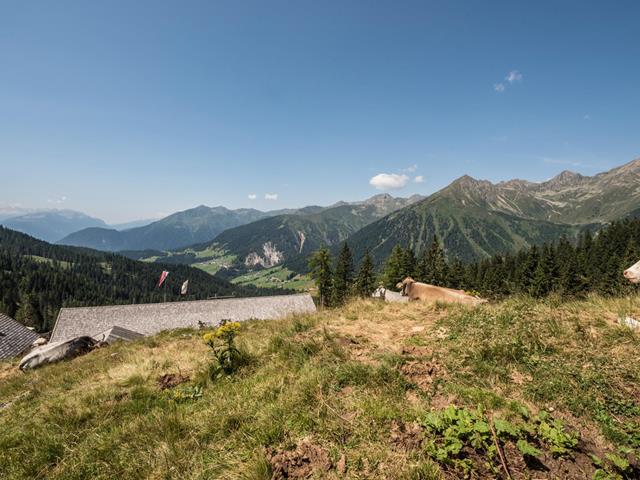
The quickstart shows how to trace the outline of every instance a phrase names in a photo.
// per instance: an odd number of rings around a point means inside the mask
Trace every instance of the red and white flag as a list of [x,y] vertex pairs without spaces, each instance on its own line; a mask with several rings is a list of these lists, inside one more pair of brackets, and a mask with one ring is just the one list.
[[185,280],[181,287],[181,295],[186,295],[188,290],[188,288],[189,280]]
[[157,287],[161,287],[164,282],[169,274],[169,271],[162,271]]

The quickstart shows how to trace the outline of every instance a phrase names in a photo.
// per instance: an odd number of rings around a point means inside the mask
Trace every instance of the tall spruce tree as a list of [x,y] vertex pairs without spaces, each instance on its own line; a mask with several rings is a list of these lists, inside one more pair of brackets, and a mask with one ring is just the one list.
[[347,242],[344,242],[340,251],[337,261],[333,278],[333,301],[334,305],[342,305],[345,301],[352,293],[353,288],[354,272],[353,259],[352,254]]
[[515,284],[516,292],[525,293],[531,293],[531,289],[533,284],[536,271],[540,258],[538,247],[535,245],[530,248],[528,252],[524,251],[518,256],[519,262],[517,269],[517,274],[515,278]]
[[425,251],[419,265],[419,269],[418,269],[420,280],[433,285],[445,286],[447,278],[447,272],[448,268],[444,251],[439,241],[438,237],[435,233],[429,249]]
[[573,296],[577,294],[579,290],[578,263],[576,251],[567,238],[563,236],[557,243],[555,256],[557,265],[558,275],[557,289],[558,293],[564,296]]
[[324,307],[331,305],[333,282],[331,264],[331,256],[329,250],[323,246],[310,257],[309,264],[312,278],[314,279],[317,287],[320,300],[320,305]]
[[373,260],[368,250],[366,250],[357,275],[355,285],[357,294],[363,298],[369,298],[376,289],[374,267]]
[[456,257],[451,263],[449,267],[448,272],[447,285],[451,288],[460,289],[465,283],[465,268],[463,263]]
[[403,261],[403,277],[415,277],[417,272],[417,262],[416,257],[414,251],[411,247],[407,247],[404,252]]
[[384,266],[383,275],[384,283],[387,288],[395,288],[396,284],[402,281],[406,276],[404,270],[404,252],[400,245],[396,245],[393,249]]
[[540,260],[535,270],[530,292],[535,297],[542,297],[548,294],[553,290],[557,280],[557,269],[556,267],[554,251],[551,245],[545,244],[540,255]]

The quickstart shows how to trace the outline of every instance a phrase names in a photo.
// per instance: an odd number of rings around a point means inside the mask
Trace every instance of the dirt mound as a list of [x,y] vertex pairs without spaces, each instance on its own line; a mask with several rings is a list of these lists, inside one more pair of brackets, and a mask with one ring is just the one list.
[[435,380],[440,376],[442,376],[443,368],[439,362],[432,360],[412,360],[406,362],[400,367],[400,371],[410,383],[415,384],[421,391],[430,391]]
[[170,373],[159,376],[157,379],[157,383],[160,389],[160,390],[164,390],[173,388],[181,384],[189,381],[189,376],[183,375],[179,373]]
[[408,451],[420,449],[424,437],[423,428],[415,422],[409,424],[399,420],[393,420],[391,427],[390,441],[396,449]]
[[[328,472],[333,466],[327,451],[321,447],[315,444],[310,439],[304,438],[297,446],[295,450],[289,451],[272,449],[268,448],[266,452],[267,459],[272,469],[272,480],[289,479],[304,479],[309,477],[316,472]],[[341,469],[345,468],[341,458]]]

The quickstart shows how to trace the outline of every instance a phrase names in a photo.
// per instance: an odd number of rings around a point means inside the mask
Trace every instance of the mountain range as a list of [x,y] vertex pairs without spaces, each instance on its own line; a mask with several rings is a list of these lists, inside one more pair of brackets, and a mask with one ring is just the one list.
[[107,225],[103,220],[89,216],[84,213],[67,209],[63,210],[57,209],[29,209],[17,207],[0,207],[0,224],[9,228],[48,242],[56,242],[70,234],[87,228],[112,229],[121,231],[150,224],[156,220],[150,219],[139,220],[113,225]]
[[72,233],[81,229],[96,227],[107,227],[106,223],[100,219],[94,218],[83,213],[71,210],[41,210],[43,211],[22,212],[14,217],[10,215],[0,220],[0,224],[10,229],[22,232],[42,240],[49,242],[54,242]]
[[468,261],[556,239],[561,236],[574,237],[583,229],[594,230],[613,220],[637,216],[640,211],[640,158],[620,167],[592,176],[584,176],[567,170],[545,182],[539,183],[517,180],[495,183],[464,176],[419,203],[402,209],[366,226],[347,239],[355,250],[355,259],[360,258],[368,249],[378,262],[385,258],[396,244],[413,247],[417,252],[422,251],[437,233],[448,255]]
[[[423,197],[415,196],[410,199],[398,199],[385,194],[375,196],[366,201],[353,203],[341,202],[329,207],[309,206],[298,209],[285,209],[265,212],[253,209],[241,209],[233,210],[220,206],[216,207],[200,206],[174,214],[144,226],[121,231],[110,228],[93,226],[70,234],[57,242],[61,244],[86,247],[106,251],[174,250],[200,243],[209,242],[222,232],[257,221],[292,215],[302,218],[337,208],[342,208],[346,214],[351,208],[360,209],[365,208],[368,221],[364,223],[359,219],[359,215],[348,216],[341,222],[349,233],[371,221]],[[274,225],[280,220],[274,220],[267,225]]]
[[513,251],[564,236],[574,238],[584,229],[596,230],[612,220],[638,215],[640,211],[640,158],[621,166],[593,176],[564,171],[547,181],[538,183],[517,179],[495,183],[466,176],[460,177],[444,188],[426,197],[395,198],[387,194],[377,195],[361,202],[340,202],[327,207],[315,206],[266,212],[250,209],[231,210],[224,207],[201,206],[180,212],[142,226],[120,231],[99,223],[69,234],[57,243],[111,251],[126,251],[129,257],[164,262],[194,264],[212,273],[223,267],[232,274],[284,265],[294,272],[305,271],[308,254],[323,245],[334,246],[347,239],[358,261],[368,249],[379,266],[395,245],[411,246],[418,254],[429,245],[435,234],[440,238],[449,257],[469,261],[506,251]]
[[[390,206],[391,196],[379,196],[357,205],[337,205],[309,215],[284,215],[261,220],[224,231],[211,242],[191,247],[188,251],[169,253],[172,262],[196,264],[215,264],[215,258],[224,258],[222,275],[231,278],[249,270],[283,265],[293,272],[305,272],[308,254],[323,244],[332,246],[335,252],[345,239],[354,251],[354,257],[357,263],[368,249],[379,267],[396,244],[412,247],[418,253],[423,252],[436,234],[442,242],[448,257],[469,261],[487,257],[500,252],[513,251],[563,237],[574,238],[585,229],[594,231],[612,220],[636,216],[640,211],[640,159],[594,176],[585,176],[566,170],[546,182],[536,183],[518,179],[495,183],[466,176],[460,177],[444,188],[425,198],[407,199],[406,204]],[[377,201],[387,206],[374,212],[366,207]],[[157,261],[169,260],[158,256]]]

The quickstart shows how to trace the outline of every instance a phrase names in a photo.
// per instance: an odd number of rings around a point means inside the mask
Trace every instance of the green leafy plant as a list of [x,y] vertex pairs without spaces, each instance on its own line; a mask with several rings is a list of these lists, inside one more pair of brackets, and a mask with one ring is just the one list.
[[496,454],[496,447],[492,440],[492,433],[487,419],[482,411],[462,408],[451,405],[444,410],[437,412],[429,412],[424,418],[422,423],[425,428],[433,436],[425,444],[426,453],[437,462],[451,465],[455,468],[463,471],[467,476],[472,470],[472,463],[464,454],[463,449],[467,445],[474,449],[483,453],[487,456],[489,465],[493,467],[492,460]]
[[579,437],[578,433],[568,432],[560,421],[552,418],[545,412],[531,419],[526,409],[518,410],[513,420],[488,415],[480,408],[476,409],[460,408],[452,405],[443,410],[429,413],[424,416],[422,424],[430,435],[431,439],[425,442],[426,452],[432,459],[440,463],[452,466],[466,475],[470,475],[474,467],[469,456],[470,451],[475,451],[477,455],[486,459],[485,467],[496,473],[499,469],[498,459],[503,463],[502,445],[507,442],[514,443],[525,459],[542,457],[545,450],[556,456],[569,455],[574,451],[578,443]]
[[544,443],[548,445],[551,453],[555,456],[565,456],[570,455],[577,445],[580,437],[577,432],[567,432],[564,427],[563,423],[557,419],[552,419],[547,413],[543,411],[534,420],[537,424],[536,430],[539,437]]
[[235,340],[240,330],[241,326],[239,322],[231,322],[223,319],[219,326],[212,332],[207,333],[202,337],[206,344],[211,348],[216,361],[211,370],[211,377],[214,378],[223,375],[231,375],[238,369],[242,362],[242,355],[236,344]]

